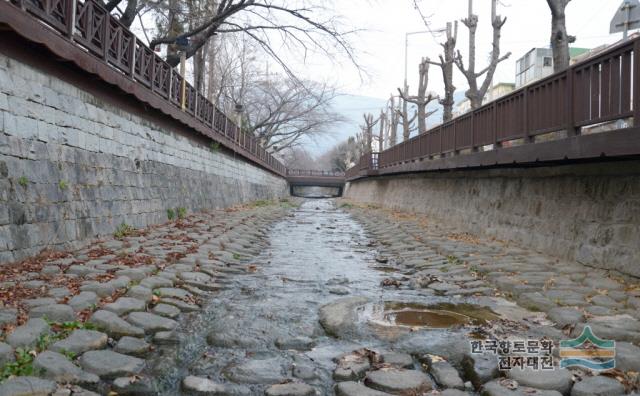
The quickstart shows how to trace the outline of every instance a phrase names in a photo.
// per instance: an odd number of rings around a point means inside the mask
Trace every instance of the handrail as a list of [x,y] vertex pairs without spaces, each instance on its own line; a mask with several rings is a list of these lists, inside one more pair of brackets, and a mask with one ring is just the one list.
[[[184,99],[182,95],[182,77],[167,63],[108,12],[101,3],[95,0],[9,0],[8,4],[12,4],[14,9],[22,11],[48,26],[52,33],[57,32],[63,39],[93,56],[91,61],[101,63],[134,81],[139,87],[160,98],[168,104],[185,112],[198,123],[206,127],[205,135],[265,168],[281,175],[286,175],[286,167],[263,148],[255,137],[240,131],[236,124],[190,84],[186,81]],[[96,67],[88,67],[87,71],[93,72]]]
[[579,135],[581,127],[634,117],[636,127],[640,121],[640,107],[639,103],[640,94],[640,37],[615,45],[602,52],[575,64],[565,70],[536,81],[446,123],[434,127],[424,133],[402,142],[381,152],[375,163],[371,154],[364,154],[358,163],[346,172],[347,179],[417,159],[433,159],[448,156],[464,155],[486,149],[499,149],[509,141],[521,140],[520,144],[535,144],[535,136],[565,130],[568,137]]
[[287,170],[287,176],[298,176],[321,177],[336,177],[338,178],[346,176],[344,172],[337,171],[315,170],[288,169]]

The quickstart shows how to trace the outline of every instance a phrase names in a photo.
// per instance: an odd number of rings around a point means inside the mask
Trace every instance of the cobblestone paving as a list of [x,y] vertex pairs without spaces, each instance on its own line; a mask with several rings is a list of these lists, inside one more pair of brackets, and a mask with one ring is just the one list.
[[[264,202],[230,210],[202,213],[145,230],[121,229],[121,238],[102,240],[73,253],[44,252],[41,256],[0,269],[2,340],[0,344],[0,396],[31,395],[290,395],[382,396],[387,395],[628,395],[638,388],[640,365],[640,289],[637,279],[565,262],[498,241],[480,239],[422,217],[339,201],[306,201],[296,210],[288,201],[270,205]],[[599,338],[616,340],[616,369],[599,374],[582,369],[522,370],[499,371],[495,353],[470,353],[471,342],[485,339],[557,341],[578,336],[587,324]],[[445,314],[448,325],[412,323],[426,313]],[[390,311],[398,322],[401,314],[419,310],[402,325],[389,320]]]

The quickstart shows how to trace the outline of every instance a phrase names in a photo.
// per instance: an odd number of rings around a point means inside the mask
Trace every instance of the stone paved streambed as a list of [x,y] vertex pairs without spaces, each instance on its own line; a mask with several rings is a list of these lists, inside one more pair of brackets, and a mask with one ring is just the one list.
[[[612,395],[630,393],[637,385],[640,361],[637,280],[589,269],[576,263],[559,263],[543,255],[494,241],[481,240],[417,216],[325,199],[303,201],[298,208],[288,202],[256,204],[224,211],[197,214],[146,230],[133,230],[72,253],[49,253],[1,271],[3,296],[13,297],[0,308],[2,377],[0,396],[27,395],[302,395],[377,396],[392,395]],[[616,339],[616,370],[604,376],[578,369],[498,371],[498,357],[491,353],[471,353],[471,342],[488,339],[557,341],[578,336],[587,323],[599,337]]]

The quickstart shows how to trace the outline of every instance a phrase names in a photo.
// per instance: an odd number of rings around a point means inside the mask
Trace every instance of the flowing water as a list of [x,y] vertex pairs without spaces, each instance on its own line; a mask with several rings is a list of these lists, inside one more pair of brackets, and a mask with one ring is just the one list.
[[[153,373],[166,395],[180,394],[180,380],[188,375],[205,376],[217,382],[228,384],[239,394],[264,394],[265,386],[296,377],[320,390],[322,394],[330,394],[333,383],[331,377],[335,364],[331,358],[361,347],[386,348],[389,341],[413,327],[444,328],[477,320],[451,307],[431,306],[440,299],[415,290],[382,287],[381,282],[393,273],[393,265],[376,263],[376,242],[369,239],[364,229],[345,212],[337,208],[333,200],[310,200],[305,202],[289,216],[274,224],[269,233],[269,247],[251,262],[257,267],[255,272],[234,276],[229,287],[210,298],[202,311],[181,321],[181,340],[178,345],[159,348],[154,357]],[[317,320],[320,306],[344,296],[365,296],[371,301],[359,310],[358,331],[345,340],[327,336]]]

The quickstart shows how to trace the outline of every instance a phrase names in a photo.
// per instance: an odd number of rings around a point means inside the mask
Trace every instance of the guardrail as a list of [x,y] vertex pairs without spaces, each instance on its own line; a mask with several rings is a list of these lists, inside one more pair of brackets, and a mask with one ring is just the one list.
[[[138,86],[129,88],[139,93],[140,86],[147,93],[155,95],[168,104],[183,111],[205,127],[206,135],[216,141],[268,169],[281,175],[286,175],[286,167],[263,148],[255,137],[240,130],[236,124],[182,77],[166,62],[109,13],[100,3],[94,0],[11,0],[8,2],[0,1],[4,4],[12,4],[14,9],[28,14],[49,27],[52,35],[57,35],[92,55],[91,62],[81,66],[87,71],[94,72],[98,62],[106,65],[134,82]],[[37,30],[39,26],[27,26],[24,30]],[[6,16],[10,25],[13,23],[10,16]]]
[[288,177],[289,176],[297,176],[302,177],[306,176],[311,177],[346,177],[344,172],[331,171],[317,170],[309,170],[291,169],[287,169],[286,173]]
[[347,178],[351,178],[418,159],[432,159],[469,154],[482,150],[499,150],[510,141],[522,140],[517,145],[536,145],[535,136],[566,130],[566,137],[579,136],[583,127],[634,117],[634,127],[640,126],[640,83],[640,38],[618,44],[602,53],[575,64],[566,70],[544,78],[450,121],[381,152],[377,160],[370,154],[365,154],[356,165],[347,171]]

